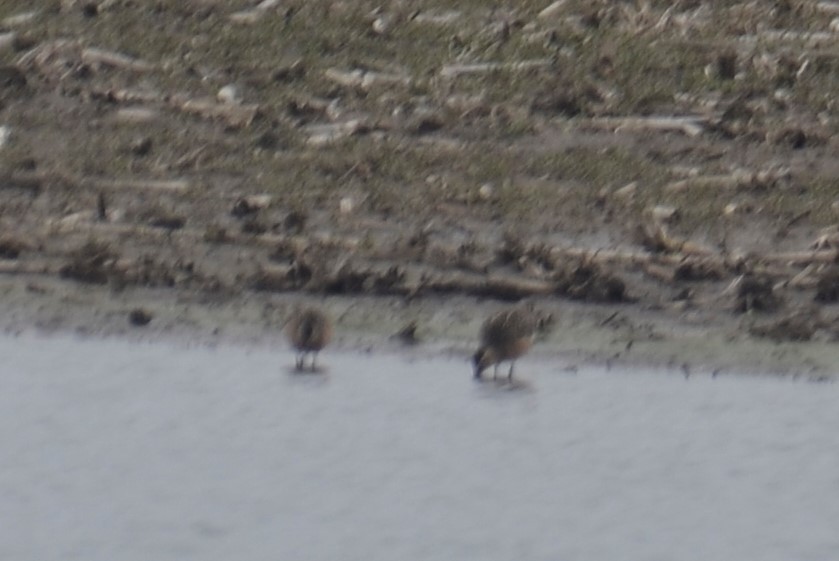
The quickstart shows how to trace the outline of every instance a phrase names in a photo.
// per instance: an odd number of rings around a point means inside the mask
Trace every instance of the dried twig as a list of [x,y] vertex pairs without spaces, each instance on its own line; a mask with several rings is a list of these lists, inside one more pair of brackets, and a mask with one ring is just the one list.
[[114,52],[92,47],[89,47],[82,50],[81,55],[82,62],[92,65],[102,65],[114,67],[136,72],[147,72],[155,69],[154,65],[148,62],[120,53]]
[[197,114],[206,118],[223,120],[229,125],[235,127],[246,127],[250,125],[259,111],[259,106],[255,104],[236,104],[220,103],[210,99],[197,99],[185,98],[181,95],[170,98],[170,105],[184,112]]
[[583,126],[611,130],[617,133],[628,131],[672,131],[679,132],[691,137],[697,136],[703,132],[706,119],[699,116],[678,116],[636,117],[606,117],[589,119],[582,122]]
[[520,71],[535,68],[550,67],[553,63],[552,59],[537,59],[506,63],[493,62],[466,64],[456,64],[444,65],[440,71],[440,76],[449,78],[467,74],[475,74],[499,71]]
[[81,180],[82,185],[93,187],[97,189],[118,190],[130,189],[158,191],[183,192],[188,191],[191,185],[189,181],[184,179],[171,179],[167,180],[147,179],[133,179],[99,178],[88,177]]

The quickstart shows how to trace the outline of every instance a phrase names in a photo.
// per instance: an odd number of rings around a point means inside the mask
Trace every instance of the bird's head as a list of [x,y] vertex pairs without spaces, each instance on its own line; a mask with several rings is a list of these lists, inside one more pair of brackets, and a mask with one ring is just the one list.
[[490,347],[483,346],[478,349],[472,358],[475,378],[480,378],[483,371],[493,364],[497,362],[495,354]]

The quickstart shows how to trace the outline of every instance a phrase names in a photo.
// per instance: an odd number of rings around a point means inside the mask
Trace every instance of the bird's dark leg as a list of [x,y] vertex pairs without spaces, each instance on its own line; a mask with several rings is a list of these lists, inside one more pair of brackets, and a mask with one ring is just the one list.
[[314,372],[316,371],[316,361],[318,353],[319,352],[315,351],[312,354],[311,371]]
[[493,375],[493,379],[494,381],[497,377],[498,369],[500,363],[498,362],[496,362],[494,366]]
[[514,368],[515,361],[511,361],[510,368],[508,374],[508,380],[512,380]]

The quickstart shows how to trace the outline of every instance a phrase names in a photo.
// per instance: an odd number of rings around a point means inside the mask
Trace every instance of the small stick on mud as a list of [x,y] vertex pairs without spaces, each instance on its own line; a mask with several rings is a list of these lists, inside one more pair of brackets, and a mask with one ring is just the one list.
[[377,85],[396,85],[409,86],[412,81],[409,75],[376,72],[357,69],[349,71],[340,70],[336,68],[328,68],[324,74],[326,78],[342,86],[355,88],[359,88],[365,90]]
[[657,117],[613,117],[593,118],[583,122],[583,126],[588,126],[594,128],[612,130],[616,133],[627,131],[661,131],[666,132],[671,131],[680,132],[690,137],[695,137],[704,132],[704,118],[697,116],[669,117],[664,116]]
[[97,196],[97,216],[100,221],[107,221],[107,208],[106,199],[104,193],[100,191]]
[[768,187],[789,174],[788,170],[784,169],[776,170],[771,169],[752,172],[747,170],[738,170],[730,174],[698,176],[673,182],[665,186],[665,190],[672,192],[681,192],[693,188],[720,189],[753,188]]
[[147,91],[135,89],[129,89],[93,88],[91,93],[95,96],[112,101],[131,103],[149,103],[164,101],[164,96],[158,92],[152,91]]
[[49,182],[51,178],[45,174],[37,172],[12,172],[12,173],[0,175],[0,189],[19,189],[31,192],[34,196],[40,193],[45,184]]
[[281,4],[280,0],[264,0],[251,9],[241,10],[230,15],[229,18],[232,22],[240,24],[255,24],[273,8],[275,8]]
[[155,65],[134,57],[119,53],[91,47],[82,50],[81,55],[81,60],[85,63],[93,66],[98,65],[105,65],[136,72],[147,72],[155,69]]
[[352,120],[331,124],[322,124],[310,125],[303,130],[309,134],[308,143],[317,146],[325,144],[349,137],[367,129],[367,127],[361,119],[350,119]]
[[190,181],[183,179],[164,180],[146,179],[119,179],[97,178],[84,178],[81,182],[81,184],[104,190],[125,190],[129,189],[140,190],[180,192],[186,192],[191,186]]
[[259,104],[237,104],[221,103],[208,99],[186,99],[182,96],[173,96],[170,101],[170,106],[187,113],[196,114],[205,118],[223,120],[232,127],[248,127],[254,120],[259,110]]
[[763,262],[790,265],[805,265],[813,263],[832,263],[836,261],[837,257],[837,251],[832,249],[830,250],[804,251],[798,252],[785,252],[761,255],[759,259]]
[[5,274],[9,275],[13,274],[34,275],[54,275],[58,273],[59,268],[53,264],[45,262],[32,262],[10,261],[0,260],[0,274]]
[[440,76],[446,78],[452,78],[468,74],[478,74],[499,71],[520,71],[534,68],[549,67],[554,63],[551,59],[535,59],[508,63],[492,62],[465,64],[458,64],[444,65],[440,71]]

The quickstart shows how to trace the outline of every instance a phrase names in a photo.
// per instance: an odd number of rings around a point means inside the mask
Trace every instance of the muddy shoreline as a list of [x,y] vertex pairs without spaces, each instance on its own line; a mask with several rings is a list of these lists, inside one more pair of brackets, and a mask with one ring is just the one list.
[[421,351],[467,353],[484,317],[501,306],[528,301],[556,320],[534,353],[569,362],[664,366],[683,371],[747,371],[792,374],[817,379],[834,376],[839,336],[839,172],[835,158],[839,128],[832,115],[839,65],[828,47],[839,44],[823,3],[626,5],[605,2],[508,3],[494,9],[466,0],[440,10],[436,3],[306,1],[249,3],[221,0],[146,3],[57,1],[0,3],[0,324],[9,332],[32,329],[148,339],[182,338],[186,341],[272,343],[292,304],[306,299],[324,304],[337,317],[341,343],[354,348],[400,346],[393,336],[415,323]]
[[[139,342],[171,342],[189,345],[237,345],[285,348],[288,344],[280,332],[289,311],[302,302],[320,305],[336,320],[337,335],[333,348],[355,351],[397,353],[409,356],[445,355],[464,360],[464,375],[468,374],[468,358],[473,351],[481,320],[507,303],[457,296],[421,299],[410,302],[395,297],[324,297],[293,294],[278,295],[255,292],[222,298],[165,289],[127,289],[116,293],[105,287],[80,286],[57,279],[34,277],[0,284],[2,328],[6,333],[72,334],[87,338],[114,337]],[[558,300],[530,299],[541,313],[551,314],[554,319],[526,360],[549,361],[570,372],[592,365],[630,372],[637,368],[662,368],[681,376],[747,374],[790,376],[811,381],[833,380],[839,351],[831,340],[789,343],[744,335],[737,321],[720,322],[707,319],[670,317],[657,310],[646,310],[640,305],[593,305]],[[139,309],[149,321],[138,323],[134,315]]]

